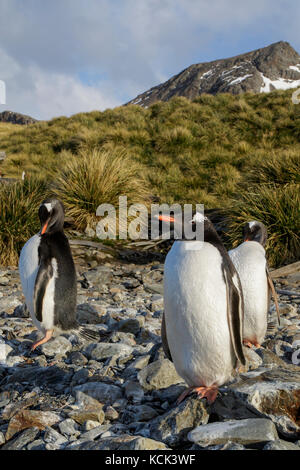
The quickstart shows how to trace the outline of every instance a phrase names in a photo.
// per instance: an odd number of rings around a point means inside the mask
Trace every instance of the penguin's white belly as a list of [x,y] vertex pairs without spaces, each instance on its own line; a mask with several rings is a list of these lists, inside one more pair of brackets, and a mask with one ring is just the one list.
[[253,341],[262,342],[265,336],[267,328],[268,292],[268,286],[266,272],[266,261],[264,248],[257,242],[247,241],[238,246],[238,247],[228,252],[240,276],[244,297],[244,328],[243,337],[248,340]]
[[164,293],[165,315],[167,338],[171,354],[176,370],[189,386],[199,386],[222,385],[231,378],[235,364],[235,360],[227,318],[227,307],[226,288],[221,269],[222,257],[217,249],[208,243],[202,244],[202,249],[193,251],[185,249],[193,244],[202,242],[187,242],[182,241],[174,243],[166,259],[164,277]]
[[52,260],[53,276],[49,281],[46,287],[43,299],[42,308],[42,323],[37,319],[35,310],[34,301],[35,284],[37,275],[39,268],[38,249],[40,242],[40,235],[37,234],[30,238],[24,246],[21,251],[19,262],[19,269],[22,287],[26,302],[28,308],[32,319],[35,325],[40,331],[44,332],[44,330],[52,329],[54,325],[54,304],[55,284],[55,280],[57,276],[57,264],[54,258]]

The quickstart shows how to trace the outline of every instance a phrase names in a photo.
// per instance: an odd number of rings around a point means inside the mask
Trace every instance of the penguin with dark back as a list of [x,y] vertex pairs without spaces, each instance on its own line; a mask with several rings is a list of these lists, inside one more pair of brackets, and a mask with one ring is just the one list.
[[258,221],[250,221],[245,224],[243,228],[243,242],[236,248],[229,251],[229,255],[239,274],[243,289],[245,304],[245,313],[243,338],[244,344],[250,347],[260,347],[265,337],[267,329],[267,318],[270,305],[270,299],[272,294],[273,296],[278,318],[278,323],[280,324],[278,300],[274,286],[270,275],[266,258],[265,247],[267,240],[267,230],[264,224]]
[[29,239],[22,249],[19,261],[19,269],[22,286],[27,306],[35,326],[44,334],[43,338],[32,345],[32,350],[50,340],[53,334],[70,333],[77,333],[84,338],[94,340],[99,339],[99,335],[93,331],[79,325],[76,319],[77,289],[76,271],[68,240],[63,230],[64,220],[64,206],[57,198],[47,198],[41,205],[38,212],[41,225],[41,231]]
[[[191,222],[203,225],[204,241],[182,239],[175,241],[166,258],[164,274],[164,311],[161,331],[163,348],[168,358],[172,360],[178,373],[190,387],[179,397],[178,402],[182,401],[188,394],[195,392],[201,397],[206,397],[211,404],[216,398],[219,387],[231,379],[240,365],[245,365],[245,360],[242,342],[244,305],[242,288],[238,274],[212,224],[209,219],[200,213],[196,213]],[[176,217],[160,216],[161,221],[176,223]]]

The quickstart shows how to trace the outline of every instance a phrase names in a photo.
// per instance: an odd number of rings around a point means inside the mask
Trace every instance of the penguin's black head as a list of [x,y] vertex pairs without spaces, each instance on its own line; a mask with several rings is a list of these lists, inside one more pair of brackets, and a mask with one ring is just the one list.
[[41,234],[58,232],[63,230],[64,220],[64,207],[61,201],[57,199],[53,198],[48,198],[42,202],[39,208],[39,217],[41,224]]
[[244,241],[256,241],[262,245],[263,247],[266,245],[267,237],[267,230],[264,224],[260,222],[256,221],[249,221],[251,222],[247,222],[243,228],[243,237]]
[[[158,218],[161,221],[170,224],[170,232],[172,228],[172,230],[177,234],[175,238],[183,240],[188,240],[193,239],[192,232],[194,232],[194,238],[195,238],[197,227],[197,225],[199,229],[198,234],[204,241],[210,241],[211,239],[218,238],[217,234],[211,221],[205,216],[200,212],[195,212],[192,217],[192,219],[186,220],[181,213],[177,214],[174,214],[174,216],[166,215],[159,215]],[[188,235],[186,238],[186,233]]]

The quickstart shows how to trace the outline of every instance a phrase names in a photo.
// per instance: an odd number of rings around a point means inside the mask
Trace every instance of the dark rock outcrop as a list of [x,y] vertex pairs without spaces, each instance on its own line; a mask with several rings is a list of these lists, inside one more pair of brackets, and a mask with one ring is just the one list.
[[35,123],[37,120],[31,117],[20,113],[9,111],[4,111],[0,113],[0,122],[3,122],[15,124],[26,125]]

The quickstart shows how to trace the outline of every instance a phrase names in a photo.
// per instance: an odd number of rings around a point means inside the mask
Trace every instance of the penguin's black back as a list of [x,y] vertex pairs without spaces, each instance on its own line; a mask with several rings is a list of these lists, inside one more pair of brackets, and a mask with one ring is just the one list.
[[57,276],[55,280],[54,299],[54,325],[64,330],[69,330],[78,326],[76,319],[77,289],[76,271],[69,243],[67,238],[63,232],[59,231],[54,233],[47,233],[42,236],[39,248],[39,262],[41,271],[45,270],[53,274],[51,263],[53,257],[56,261],[57,265]]

